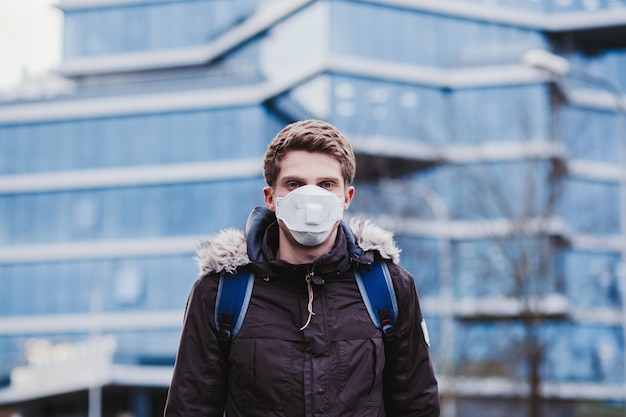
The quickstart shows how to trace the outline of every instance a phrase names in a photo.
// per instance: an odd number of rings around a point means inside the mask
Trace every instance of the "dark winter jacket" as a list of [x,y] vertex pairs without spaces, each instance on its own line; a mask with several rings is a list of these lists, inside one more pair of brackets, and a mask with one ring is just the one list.
[[[422,317],[412,275],[396,264],[400,255],[391,234],[368,222],[352,221],[349,227],[342,223],[333,249],[312,264],[292,265],[275,258],[278,239],[278,227],[274,214],[261,207],[252,213],[245,232],[232,229],[222,231],[212,242],[201,247],[197,253],[202,273],[189,295],[180,345],[165,411],[165,417],[222,417],[224,409],[228,417],[269,416],[291,417],[318,416],[392,417],[396,416],[439,417],[438,390],[431,363],[428,346],[421,327]],[[399,315],[396,324],[396,338],[384,345],[380,331],[373,326],[352,273],[357,263],[372,263],[376,256],[387,259],[398,300]],[[213,316],[219,273],[248,267],[256,276],[252,297],[242,328],[232,344],[229,356],[225,357],[218,346]],[[308,304],[312,297],[312,315],[309,325],[300,331],[309,316]],[[309,295],[306,275],[312,276]]]

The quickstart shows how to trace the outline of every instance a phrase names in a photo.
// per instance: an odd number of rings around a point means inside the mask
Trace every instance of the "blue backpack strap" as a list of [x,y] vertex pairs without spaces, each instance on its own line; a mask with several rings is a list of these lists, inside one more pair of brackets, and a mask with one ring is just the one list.
[[252,293],[255,275],[246,271],[240,270],[233,274],[223,273],[220,276],[216,301],[214,317],[217,330],[218,343],[225,354],[229,353],[231,341],[238,333],[243,323]]
[[366,307],[372,321],[376,327],[382,330],[384,337],[386,341],[391,339],[395,336],[393,327],[397,318],[398,310],[397,300],[390,273],[386,263],[381,260],[376,260],[370,265],[359,266],[355,272],[355,276],[357,284]]

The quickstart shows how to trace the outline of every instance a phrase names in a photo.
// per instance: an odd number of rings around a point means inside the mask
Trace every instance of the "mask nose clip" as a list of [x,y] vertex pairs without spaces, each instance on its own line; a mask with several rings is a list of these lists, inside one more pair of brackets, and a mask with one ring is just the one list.
[[307,203],[305,211],[305,223],[311,225],[317,225],[321,223],[321,219],[323,211],[323,207],[319,204],[315,203]]

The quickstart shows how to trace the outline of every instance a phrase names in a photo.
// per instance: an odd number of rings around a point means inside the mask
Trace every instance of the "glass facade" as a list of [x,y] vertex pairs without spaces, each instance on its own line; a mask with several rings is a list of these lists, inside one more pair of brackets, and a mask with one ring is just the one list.
[[[402,250],[401,264],[413,273],[429,329],[447,417],[496,416],[503,403],[520,410],[515,396],[524,390],[532,372],[538,371],[547,392],[560,393],[545,399],[545,410],[580,410],[580,417],[623,411],[626,379],[621,229],[625,207],[620,206],[620,157],[624,136],[621,114],[606,100],[575,100],[576,92],[606,97],[607,87],[575,74],[556,80],[522,66],[521,55],[535,47],[557,52],[577,67],[611,81],[619,89],[626,89],[626,43],[617,40],[626,27],[626,18],[597,26],[594,54],[589,54],[589,39],[578,45],[578,34],[590,28],[568,18],[585,13],[599,21],[612,13],[621,16],[626,2],[615,0],[473,0],[424,6],[386,1],[320,0],[289,8],[289,2],[242,0],[188,0],[108,1],[98,3],[60,2],[65,15],[65,60],[86,62],[95,67],[67,75],[76,88],[71,95],[3,103],[0,107],[0,382],[0,406],[17,402],[11,396],[11,369],[27,364],[26,345],[33,337],[59,343],[78,342],[96,334],[113,335],[117,343],[113,364],[132,366],[133,372],[173,366],[187,293],[197,276],[193,245],[228,226],[243,228],[250,209],[263,204],[261,167],[241,175],[231,170],[262,159],[267,143],[283,125],[302,117],[319,117],[336,125],[352,139],[360,164],[350,216],[370,216],[393,231]],[[231,42],[215,59],[137,70],[106,66],[122,56],[141,61],[157,53],[187,53]],[[541,361],[532,364],[529,347],[541,349]],[[196,169],[225,168],[208,179]],[[561,31],[570,35],[571,43],[556,42]],[[133,412],[139,417],[153,415],[138,405]],[[168,386],[166,379],[140,387]]]
[[65,12],[64,58],[70,58],[142,51],[150,51],[204,45],[248,17],[253,13],[257,0],[170,0],[166,1],[140,2],[134,4],[73,10]]
[[[19,245],[94,239],[127,239],[215,232],[234,223],[244,222],[251,209],[263,202],[259,190],[264,184],[261,178],[246,180],[202,182],[135,187],[41,193],[11,194],[0,196],[0,206],[3,212],[0,242],[7,245]],[[240,194],[236,200],[222,198],[233,193],[235,189]]]
[[561,13],[576,12],[593,12],[605,10],[619,9],[625,6],[624,0],[465,0],[465,2],[481,5],[502,7],[503,8],[534,11],[557,14]]
[[431,13],[409,13],[404,9],[372,5],[365,2],[336,1],[332,4],[332,27],[331,50],[336,54],[371,58],[394,62],[433,66],[440,68],[467,67],[518,62],[521,54],[528,49],[546,47],[546,41],[542,33],[530,29],[496,24]]
[[[169,309],[179,309],[181,303],[185,303],[189,288],[195,279],[196,269],[187,256],[164,256],[154,257],[76,261],[65,261],[22,264],[0,265],[3,293],[0,311],[3,316],[51,315],[94,312],[96,308],[103,312]],[[58,291],[59,288],[71,288],[72,291]],[[33,292],[33,288],[39,289]]]
[[[238,159],[262,156],[267,142],[268,126],[266,111],[261,106],[184,111],[129,116],[57,121],[32,124],[8,124],[0,127],[0,174],[17,174],[39,172],[64,171],[98,168],[180,163],[222,159]],[[57,155],[55,149],[67,149],[63,155]]]

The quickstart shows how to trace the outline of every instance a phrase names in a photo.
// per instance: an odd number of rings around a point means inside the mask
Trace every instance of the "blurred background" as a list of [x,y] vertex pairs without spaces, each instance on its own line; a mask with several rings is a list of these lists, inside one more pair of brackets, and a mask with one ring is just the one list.
[[0,74],[0,91],[6,100],[6,93],[26,78],[31,78],[37,75],[44,75],[61,60],[63,34],[62,33],[63,13],[53,5],[58,4],[59,0],[3,0],[0,4]]
[[[626,255],[626,0],[57,0],[52,13],[58,17],[58,41],[62,54],[49,71],[4,76],[0,96],[0,417],[144,417],[161,415],[176,352],[187,295],[198,274],[193,259],[195,247],[225,226],[243,227],[250,209],[263,204],[261,163],[266,145],[283,125],[304,118],[327,119],[351,139],[358,158],[357,191],[349,216],[368,216],[393,231],[403,251],[401,263],[414,274],[431,335],[432,354],[440,384],[444,417],[626,416]],[[47,30],[30,9],[17,20],[2,12],[0,32],[10,23],[21,30],[0,40],[18,52],[32,51],[29,35]]]

